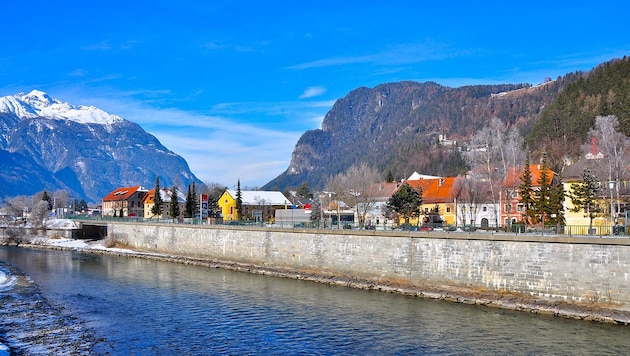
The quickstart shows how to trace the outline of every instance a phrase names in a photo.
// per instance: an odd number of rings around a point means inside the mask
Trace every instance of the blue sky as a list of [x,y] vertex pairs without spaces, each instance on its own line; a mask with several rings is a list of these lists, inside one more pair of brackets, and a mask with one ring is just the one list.
[[77,105],[92,105],[135,122],[159,139],[166,147],[183,156],[199,179],[233,187],[239,177],[243,186],[260,187],[287,169],[294,146],[305,131],[318,128],[334,101],[357,87],[404,80],[433,81],[446,86],[505,83],[537,83],[578,70],[588,70],[604,61],[630,54],[630,29],[626,23],[630,7],[627,1],[560,1],[494,2],[448,1],[436,2],[404,1],[331,1],[301,2],[277,1],[33,1],[4,1],[0,18],[0,97],[39,88],[55,98]]

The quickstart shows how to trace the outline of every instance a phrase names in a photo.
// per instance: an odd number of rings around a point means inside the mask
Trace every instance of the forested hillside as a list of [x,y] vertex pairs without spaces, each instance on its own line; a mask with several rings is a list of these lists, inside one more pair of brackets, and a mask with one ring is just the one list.
[[589,141],[588,132],[594,125],[596,116],[616,115],[620,124],[620,131],[630,136],[630,58],[624,57],[623,59],[615,60],[603,64],[586,73],[582,73],[576,80],[566,86],[560,95],[542,113],[540,120],[536,121],[526,138],[527,142],[535,154],[545,149],[553,166],[557,167],[562,164],[564,158],[575,160],[580,154],[580,146]]

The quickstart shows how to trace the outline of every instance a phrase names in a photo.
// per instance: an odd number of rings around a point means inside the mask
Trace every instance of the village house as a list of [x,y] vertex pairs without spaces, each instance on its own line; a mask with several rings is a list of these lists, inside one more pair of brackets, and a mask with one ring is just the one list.
[[[420,224],[427,224],[433,226],[452,225],[456,225],[456,201],[453,192],[453,185],[456,177],[444,177],[422,176],[414,174],[406,181],[414,190],[422,191],[422,203],[420,207]],[[412,225],[418,223],[418,221],[411,221]],[[413,179],[417,177],[421,177],[418,179]]]
[[[171,190],[163,188],[159,189],[162,205],[162,214],[156,217],[159,218],[169,218],[169,211],[172,198],[173,199]],[[155,216],[152,211],[155,204],[154,200],[155,198],[155,187],[147,193],[142,202],[143,203],[144,213],[143,218],[156,218]],[[180,212],[182,215],[185,209],[186,201],[186,196],[183,192],[176,188],[176,198],[178,202]]]
[[[522,222],[525,212],[525,208],[520,198],[519,187],[522,182],[521,178],[524,170],[524,168],[511,167],[504,181],[504,185],[505,189],[501,197],[501,220],[504,226],[508,226]],[[531,176],[531,186],[533,191],[540,189],[540,180],[543,173],[541,164],[530,164],[529,169]],[[547,177],[550,181],[550,186],[558,184],[557,173],[547,169]]]
[[116,189],[103,198],[102,203],[102,216],[119,217],[142,217],[144,214],[144,209],[142,204],[142,200],[148,192],[147,190],[140,186],[133,186],[131,187],[121,187]]
[[[500,187],[491,187],[490,182],[474,172],[468,172],[467,174],[459,176],[454,179],[452,191],[453,197],[455,204],[455,225],[461,226],[465,229],[479,227],[483,229],[494,228],[501,225],[500,215],[499,211],[500,199]],[[493,188],[497,192],[498,196],[492,197]]]
[[[390,229],[394,221],[386,218],[385,213],[387,203],[393,194],[397,191],[401,184],[401,182],[394,181],[392,182],[381,182],[372,184],[367,190],[365,194],[369,196],[372,205],[366,214],[365,221],[365,226],[369,228],[373,227],[376,229]],[[357,216],[354,221],[358,220]]]
[[223,219],[225,221],[250,220],[259,221],[269,221],[274,218],[276,209],[288,209],[292,204],[280,191],[249,191],[245,190],[241,191],[242,210],[241,212],[242,216],[238,216],[236,209],[236,204],[237,190],[226,190],[218,200],[218,204],[221,210]]

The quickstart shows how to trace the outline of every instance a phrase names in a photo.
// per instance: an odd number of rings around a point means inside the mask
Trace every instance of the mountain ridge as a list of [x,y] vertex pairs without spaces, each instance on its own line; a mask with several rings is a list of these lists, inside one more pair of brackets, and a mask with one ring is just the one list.
[[465,164],[457,152],[438,144],[438,137],[445,136],[453,140],[464,140],[486,124],[494,116],[498,117],[509,126],[515,125],[526,133],[539,117],[545,106],[558,96],[564,86],[575,79],[577,74],[570,74],[534,87],[528,84],[477,85],[454,88],[443,86],[434,82],[423,83],[408,81],[380,84],[373,88],[361,87],[350,91],[345,97],[338,99],[324,118],[321,129],[307,131],[299,139],[294,149],[289,167],[280,175],[264,185],[263,189],[284,189],[298,187],[305,182],[314,189],[322,189],[329,178],[358,163],[366,163],[383,172],[391,171],[396,179],[405,178],[415,170],[428,172],[435,175],[454,175],[465,172]]
[[34,90],[27,94],[21,93],[0,98],[0,149],[8,160],[3,162],[0,167],[10,171],[27,171],[34,179],[24,182],[21,187],[7,183],[8,177],[0,175],[0,184],[6,183],[1,192],[0,197],[19,195],[30,195],[42,190],[68,190],[71,195],[97,202],[110,191],[119,186],[152,185],[157,175],[165,186],[176,184],[184,186],[193,182],[202,184],[190,170],[185,160],[162,145],[159,140],[136,124],[92,106],[75,106],[50,97],[44,92]]

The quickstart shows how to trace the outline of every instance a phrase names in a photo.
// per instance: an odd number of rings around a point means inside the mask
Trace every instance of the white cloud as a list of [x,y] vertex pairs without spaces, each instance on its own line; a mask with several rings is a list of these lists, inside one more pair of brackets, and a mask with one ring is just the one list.
[[312,86],[307,88],[306,88],[304,92],[299,96],[299,99],[305,99],[323,95],[326,91],[326,88],[325,88],[321,86]]

